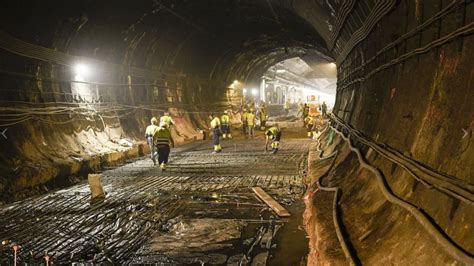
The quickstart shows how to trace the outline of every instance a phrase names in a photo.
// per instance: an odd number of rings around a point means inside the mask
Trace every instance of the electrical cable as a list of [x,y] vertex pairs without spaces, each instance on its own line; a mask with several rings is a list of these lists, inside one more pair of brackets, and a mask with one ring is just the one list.
[[356,79],[343,85],[338,87],[338,90],[343,90],[356,83],[363,82],[379,72],[386,69],[391,66],[397,64],[410,58],[416,55],[422,54],[427,52],[450,41],[455,38],[460,36],[467,35],[474,33],[474,22],[471,23],[459,28],[451,33],[433,41],[423,47],[417,48],[394,59],[376,68],[368,73],[364,76]]
[[403,35],[396,40],[387,45],[378,51],[377,51],[375,55],[366,61],[358,67],[354,69],[337,82],[342,84],[342,83],[351,76],[357,72],[367,67],[371,63],[375,61],[381,54],[395,47],[405,40],[413,36],[426,28],[435,22],[441,19],[456,10],[458,6],[465,2],[465,0],[454,0],[437,13],[432,17]]
[[348,143],[350,150],[356,153],[360,166],[374,174],[380,189],[386,199],[390,202],[401,207],[410,213],[426,230],[444,250],[457,260],[468,265],[474,265],[474,257],[453,241],[438,225],[434,224],[431,218],[425,213],[420,210],[419,207],[412,204],[398,197],[392,193],[382,172],[378,169],[366,162],[366,158],[362,154],[359,149],[353,146],[350,136],[346,137],[343,132],[340,131],[335,127],[331,125],[331,129],[335,131],[339,135]]
[[460,200],[472,206],[474,203],[474,193],[472,193],[474,186],[458,178],[450,176],[430,168],[412,159],[402,155],[401,153],[392,149],[388,149],[365,136],[360,132],[356,130],[351,126],[347,124],[340,118],[333,114],[331,114],[332,121],[336,124],[342,127],[353,136],[357,138],[357,141],[371,148],[379,154],[408,172],[413,178],[420,182],[428,188],[438,190],[443,193]]

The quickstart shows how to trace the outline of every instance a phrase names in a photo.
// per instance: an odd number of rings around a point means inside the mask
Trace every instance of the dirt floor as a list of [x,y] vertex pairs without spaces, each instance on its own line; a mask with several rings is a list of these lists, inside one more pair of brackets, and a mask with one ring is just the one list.
[[[173,150],[168,170],[164,173],[155,167],[150,159],[144,158],[102,173],[102,183],[107,195],[104,201],[91,204],[89,186],[85,182],[72,187],[4,206],[0,210],[0,264],[12,263],[14,259],[13,246],[19,247],[17,258],[18,262],[41,263],[48,256],[50,261],[57,264],[85,262],[125,264],[143,264],[160,263],[202,265],[305,265],[308,245],[302,221],[305,171],[309,141],[305,138],[306,133],[300,124],[284,124],[280,151],[273,155],[264,151],[263,131],[257,131],[256,139],[250,139],[234,130],[235,139],[222,141],[223,153],[211,155],[212,145],[207,140],[181,146]],[[252,192],[251,187],[261,187],[292,213],[290,218],[280,218]]]

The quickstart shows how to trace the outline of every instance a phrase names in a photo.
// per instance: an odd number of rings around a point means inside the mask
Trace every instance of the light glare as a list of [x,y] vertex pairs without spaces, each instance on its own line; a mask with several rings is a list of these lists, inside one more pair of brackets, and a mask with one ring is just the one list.
[[86,76],[90,74],[90,70],[88,66],[80,63],[80,64],[75,65],[74,69],[76,73],[77,76],[81,76],[82,77]]

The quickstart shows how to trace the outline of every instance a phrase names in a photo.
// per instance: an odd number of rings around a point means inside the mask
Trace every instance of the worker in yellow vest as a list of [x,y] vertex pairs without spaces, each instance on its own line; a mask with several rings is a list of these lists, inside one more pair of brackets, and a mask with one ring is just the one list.
[[247,132],[248,127],[247,122],[248,109],[244,108],[242,114],[241,118],[243,129],[243,134],[246,134]]
[[173,125],[175,124],[169,112],[165,112],[163,116],[160,119],[160,123],[165,123],[168,125],[168,129],[169,128]]
[[157,147],[158,159],[158,164],[160,165],[160,169],[165,172],[167,165],[171,148],[172,147],[174,147],[174,142],[171,135],[168,124],[163,122],[162,122],[156,131],[154,135],[154,139],[156,147]]
[[285,116],[288,116],[290,107],[290,103],[289,100],[286,100],[284,104],[284,110]]
[[213,153],[218,153],[222,151],[222,148],[220,144],[220,140],[221,130],[220,131],[221,124],[220,120],[217,115],[211,114],[210,117],[211,121],[210,123],[211,127],[210,129],[213,133],[213,141],[214,149]]
[[304,124],[306,125],[307,131],[307,136],[308,138],[312,138],[315,134],[316,122],[315,118],[311,116],[306,116],[308,117],[304,118]]
[[221,125],[222,135],[223,139],[230,138],[228,139],[232,139],[232,136],[230,130],[230,118],[228,114],[229,112],[228,113],[227,109],[221,117]]
[[148,146],[149,146],[151,158],[154,164],[155,165],[156,165],[156,161],[155,157],[156,157],[155,153],[154,136],[158,128],[157,123],[158,125],[158,120],[154,117],[151,119],[151,123],[146,129],[145,135]]
[[253,138],[254,136],[254,129],[256,122],[256,116],[253,109],[251,109],[249,113],[248,113],[246,117],[248,128],[248,133],[250,138]]
[[303,103],[300,102],[298,105],[298,109],[297,116],[298,116],[303,113],[304,107]]
[[306,127],[305,119],[309,116],[310,109],[308,105],[305,103],[303,107],[302,115],[303,127]]
[[271,153],[273,154],[277,153],[277,152],[279,148],[279,141],[280,143],[282,133],[280,127],[279,129],[278,125],[275,125],[267,130],[265,134],[266,136],[265,151],[269,150],[268,149],[268,144],[271,140],[272,141],[271,145],[272,151]]

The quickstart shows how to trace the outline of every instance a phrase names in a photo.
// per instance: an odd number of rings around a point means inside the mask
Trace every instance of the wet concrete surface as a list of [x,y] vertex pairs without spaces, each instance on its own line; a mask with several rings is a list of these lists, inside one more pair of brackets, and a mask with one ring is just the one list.
[[[79,262],[126,264],[151,264],[156,263],[202,265],[299,265],[305,259],[308,245],[302,225],[302,216],[304,205],[301,199],[304,189],[302,168],[306,159],[309,140],[303,139],[283,139],[280,152],[275,155],[264,153],[264,142],[260,139],[248,140],[235,140],[223,142],[224,151],[220,154],[211,155],[211,144],[207,142],[198,142],[175,149],[171,159],[169,171],[162,172],[145,158],[103,173],[102,181],[107,195],[103,202],[91,204],[88,185],[84,183],[46,195],[29,199],[5,206],[0,211],[0,263],[13,263],[13,245],[21,246],[17,257],[19,262],[41,263],[47,253],[53,263],[59,264]],[[281,219],[251,191],[254,186],[260,186],[293,214],[290,218]]]

